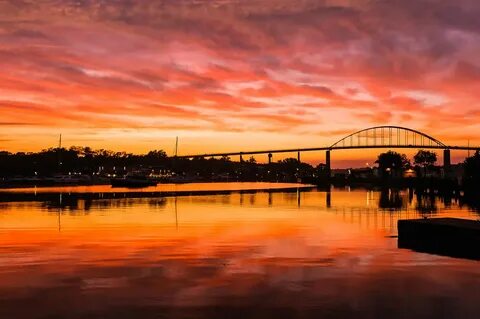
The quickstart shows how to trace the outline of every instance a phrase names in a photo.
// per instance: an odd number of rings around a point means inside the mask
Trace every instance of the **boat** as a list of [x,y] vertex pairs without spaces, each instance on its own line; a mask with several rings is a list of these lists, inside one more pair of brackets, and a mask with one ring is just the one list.
[[158,183],[158,181],[149,178],[147,175],[135,173],[130,173],[120,178],[115,178],[111,179],[111,183],[112,187],[141,187],[156,186]]
[[82,185],[91,183],[91,177],[86,175],[68,174],[69,175],[63,174],[58,174],[50,178],[46,178],[47,181],[51,182],[56,185]]

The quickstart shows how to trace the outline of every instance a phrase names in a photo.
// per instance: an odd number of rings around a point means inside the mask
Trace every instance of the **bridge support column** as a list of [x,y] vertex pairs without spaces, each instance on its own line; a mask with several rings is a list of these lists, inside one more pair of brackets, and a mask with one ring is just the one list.
[[450,151],[449,149],[445,149],[443,153],[443,164],[445,178],[450,176],[451,166],[451,156]]
[[299,152],[298,150],[297,155],[297,159],[300,164],[301,161],[300,150]]
[[327,150],[326,153],[326,158],[325,162],[326,166],[326,172],[328,177],[330,177],[331,171],[331,165],[330,150]]
[[240,155],[240,162],[243,163],[244,162],[243,158],[243,154],[241,152]]
[[271,164],[272,162],[272,155],[273,157],[272,153],[269,153],[268,156],[268,164]]

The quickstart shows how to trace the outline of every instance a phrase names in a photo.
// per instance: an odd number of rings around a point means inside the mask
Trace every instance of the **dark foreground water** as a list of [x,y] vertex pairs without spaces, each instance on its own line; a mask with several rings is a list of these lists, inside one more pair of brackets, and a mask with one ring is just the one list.
[[297,192],[267,192],[160,198],[78,199],[76,205],[62,205],[60,201],[0,202],[0,318],[267,318],[478,318],[480,314],[480,265],[478,261],[426,254],[398,248],[396,222],[399,218],[418,218],[424,216],[450,216],[477,219],[478,215],[453,201],[418,197],[407,191],[334,190],[330,193],[304,189]]

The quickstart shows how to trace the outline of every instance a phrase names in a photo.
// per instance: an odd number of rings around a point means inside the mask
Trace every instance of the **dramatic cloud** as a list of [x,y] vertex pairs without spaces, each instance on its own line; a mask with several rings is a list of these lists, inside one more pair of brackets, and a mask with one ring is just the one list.
[[480,98],[480,6],[476,0],[305,0],[299,1],[209,0],[144,1],[58,0],[26,1],[9,0],[0,2],[0,133],[3,150],[33,150],[51,145],[58,133],[63,132],[67,141],[107,148],[128,148],[138,152],[153,148],[170,149],[174,136],[180,136],[183,152],[235,150],[273,147],[320,146],[334,142],[347,132],[381,124],[401,125],[425,131],[452,144],[480,143]]

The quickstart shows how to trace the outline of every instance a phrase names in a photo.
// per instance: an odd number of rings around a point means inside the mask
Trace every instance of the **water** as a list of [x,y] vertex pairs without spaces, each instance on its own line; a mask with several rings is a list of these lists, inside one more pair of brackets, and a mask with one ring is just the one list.
[[[418,218],[422,216],[450,216],[477,219],[477,214],[451,200],[418,199],[407,192],[336,189],[329,193],[312,188],[291,192],[265,192],[194,196],[106,199],[76,199],[76,205],[62,205],[59,200],[11,202],[0,202],[0,318],[293,318],[477,318],[480,310],[480,270],[478,261],[426,254],[398,248],[396,222],[400,218]],[[252,187],[230,185],[231,189]]]
[[196,183],[174,184],[159,184],[154,186],[139,188],[113,187],[109,185],[66,186],[38,187],[14,188],[10,188],[0,189],[0,193],[60,193],[89,193],[136,192],[142,192],[146,193],[151,192],[165,193],[180,192],[205,191],[215,191],[224,190],[228,191],[241,190],[277,189],[294,188],[301,188],[310,187],[307,185],[288,183],[249,182],[238,182],[232,183],[225,182],[221,183]]

